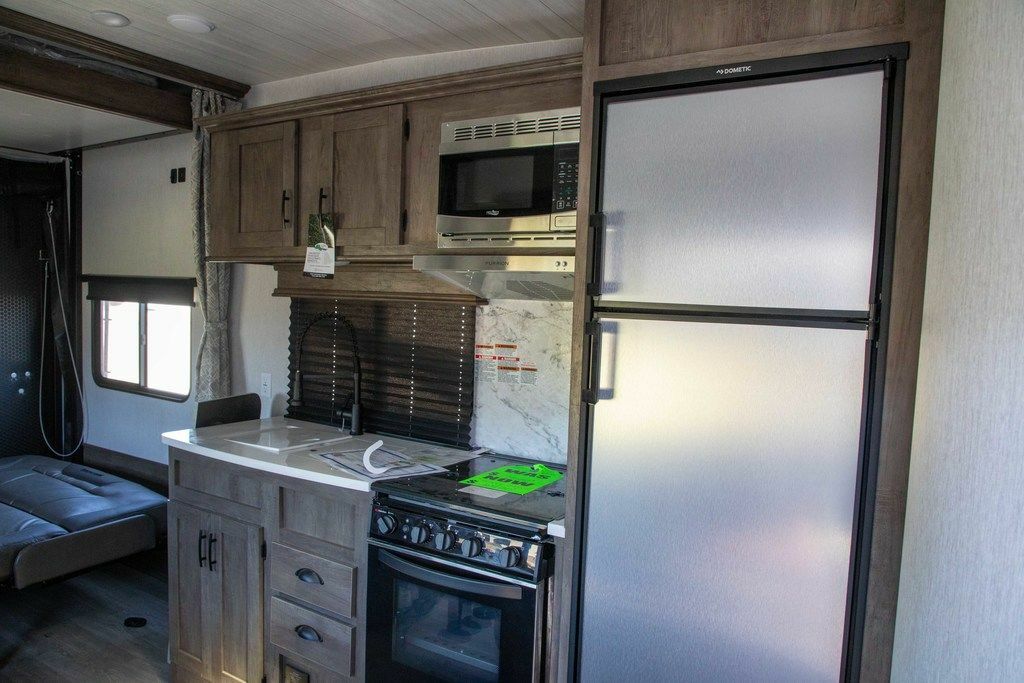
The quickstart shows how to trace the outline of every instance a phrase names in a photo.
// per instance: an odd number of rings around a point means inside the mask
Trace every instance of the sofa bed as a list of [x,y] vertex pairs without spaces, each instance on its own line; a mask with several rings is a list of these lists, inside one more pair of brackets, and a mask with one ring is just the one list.
[[90,467],[36,455],[0,457],[0,585],[21,588],[73,573],[155,547],[158,540],[166,534],[166,498],[140,485]]

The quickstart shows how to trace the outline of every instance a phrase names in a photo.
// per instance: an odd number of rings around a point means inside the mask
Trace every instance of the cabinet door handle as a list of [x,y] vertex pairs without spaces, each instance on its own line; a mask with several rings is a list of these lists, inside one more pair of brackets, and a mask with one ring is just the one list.
[[327,194],[322,186],[319,191],[318,202],[318,214],[323,214],[323,203],[327,198]]
[[198,539],[198,552],[199,566],[203,568],[207,559],[203,552],[204,541],[206,540],[207,536],[206,531],[200,531]]
[[317,583],[324,586],[324,582],[321,576],[314,570],[307,568],[301,568],[294,573],[300,581],[311,584]]
[[290,220],[287,216],[287,203],[289,199],[287,190],[283,190],[282,193],[281,210],[283,223],[287,226],[290,222]]
[[208,565],[211,572],[215,571],[214,567],[217,563],[214,557],[214,545],[217,541],[215,534],[211,533],[209,535],[208,548],[208,552],[209,560]]
[[308,625],[299,625],[294,628],[297,635],[304,640],[309,641],[323,642],[323,638],[316,629]]

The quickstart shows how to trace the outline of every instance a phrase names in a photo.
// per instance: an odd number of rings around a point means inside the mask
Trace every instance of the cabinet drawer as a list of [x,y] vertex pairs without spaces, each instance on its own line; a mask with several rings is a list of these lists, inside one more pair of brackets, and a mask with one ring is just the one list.
[[273,644],[347,676],[352,676],[353,660],[354,627],[321,615],[277,597],[271,597],[270,639]]
[[354,618],[355,568],[274,542],[271,548],[271,588],[347,618]]
[[170,498],[229,515],[248,522],[257,522],[262,504],[262,485],[259,479],[246,473],[243,469],[189,453],[184,453],[172,449],[170,480]]

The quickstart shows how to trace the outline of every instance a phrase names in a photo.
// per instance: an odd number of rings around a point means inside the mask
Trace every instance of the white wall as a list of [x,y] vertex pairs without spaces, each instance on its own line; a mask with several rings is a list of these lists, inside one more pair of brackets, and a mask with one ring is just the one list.
[[[191,235],[190,182],[170,184],[170,169],[189,165],[192,135],[184,134],[86,151],[83,155],[82,196],[82,257],[84,274],[194,277]],[[195,421],[195,399],[180,403],[98,387],[93,380],[91,365],[92,302],[83,301],[83,341],[85,388],[88,415],[87,443],[155,461],[166,462],[166,447],[159,442],[161,432],[187,427]],[[202,317],[197,307],[192,315],[193,365],[202,329]]]
[[946,3],[937,142],[920,367],[892,675],[892,681],[1024,681],[1024,313],[1024,82],[1019,71],[1024,62],[1024,5],[1018,0],[963,1]]
[[261,373],[271,373],[272,398],[261,397],[263,416],[281,415],[286,411],[288,383],[288,339],[290,299],[271,297],[272,292],[276,285],[276,272],[271,265],[233,265],[233,283],[230,321],[232,356],[232,388],[234,394],[260,393]]

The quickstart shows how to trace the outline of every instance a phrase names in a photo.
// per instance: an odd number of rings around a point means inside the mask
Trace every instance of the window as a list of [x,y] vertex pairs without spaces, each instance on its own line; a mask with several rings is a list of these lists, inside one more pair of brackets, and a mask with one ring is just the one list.
[[93,374],[95,382],[102,387],[182,401],[189,397],[191,386],[191,321],[194,280],[171,278],[124,278],[88,276],[89,288],[88,298],[93,301]]

